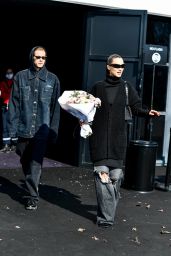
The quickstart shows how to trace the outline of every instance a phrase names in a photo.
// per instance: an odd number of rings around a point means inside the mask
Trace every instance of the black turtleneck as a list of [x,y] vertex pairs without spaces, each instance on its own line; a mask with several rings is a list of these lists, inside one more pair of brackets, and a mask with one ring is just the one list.
[[106,93],[108,101],[109,104],[112,105],[114,101],[118,91],[119,87],[120,86],[121,86],[123,80],[121,78],[108,76],[106,78],[107,84],[105,88]]

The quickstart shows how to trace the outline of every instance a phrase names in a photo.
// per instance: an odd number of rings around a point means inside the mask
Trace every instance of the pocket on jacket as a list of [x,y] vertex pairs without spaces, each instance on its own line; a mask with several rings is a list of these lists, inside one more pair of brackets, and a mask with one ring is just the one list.
[[24,86],[26,87],[21,87],[21,99],[25,101],[25,100],[29,100],[30,88],[30,86]]
[[49,85],[45,85],[47,86],[42,90],[41,100],[44,101],[49,101],[51,99],[53,91],[53,86]]

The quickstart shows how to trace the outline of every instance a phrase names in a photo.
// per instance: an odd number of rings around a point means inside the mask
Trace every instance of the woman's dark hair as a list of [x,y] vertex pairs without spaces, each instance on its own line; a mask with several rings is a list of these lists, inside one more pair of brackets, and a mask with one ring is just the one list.
[[123,58],[118,54],[112,54],[107,58],[106,65],[106,76],[109,75],[109,70],[107,69],[107,65],[110,65],[113,61],[113,59],[118,58]]
[[123,58],[119,55],[117,54],[114,54],[110,55],[107,59],[107,65],[110,65],[112,63],[113,59],[118,58]]

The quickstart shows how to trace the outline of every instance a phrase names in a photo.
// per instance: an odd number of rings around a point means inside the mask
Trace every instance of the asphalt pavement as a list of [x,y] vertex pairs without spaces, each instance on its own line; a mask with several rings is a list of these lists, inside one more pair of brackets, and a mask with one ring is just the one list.
[[[0,169],[0,255],[5,256],[115,256],[171,256],[171,192],[160,189],[155,189],[150,192],[142,193],[121,187],[121,198],[118,205],[114,227],[105,229],[97,227],[96,222],[96,213],[97,207],[94,186],[93,173],[91,168],[78,167],[65,165],[60,163],[55,165],[53,161],[44,164],[40,187],[40,200],[37,211],[31,211],[25,210],[23,203],[23,196],[25,195],[23,175],[19,164],[14,168],[6,166]],[[156,167],[156,177],[161,177],[165,175],[165,167]],[[9,160],[15,156],[9,155]],[[0,160],[3,161],[2,156],[0,156]]]

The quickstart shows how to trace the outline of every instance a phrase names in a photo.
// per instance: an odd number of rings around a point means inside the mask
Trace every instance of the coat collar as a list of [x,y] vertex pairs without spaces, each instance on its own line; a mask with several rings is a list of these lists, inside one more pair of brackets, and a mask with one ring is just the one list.
[[114,77],[107,75],[106,77],[106,81],[108,84],[106,85],[111,86],[111,85],[114,86],[119,86],[123,84],[121,83],[125,83],[124,82],[122,78]]
[[38,71],[34,70],[36,69],[31,68],[29,69],[28,78],[30,80],[31,80],[37,77],[38,78],[44,81],[48,80],[47,79],[47,74],[48,72],[45,66],[43,68]]

